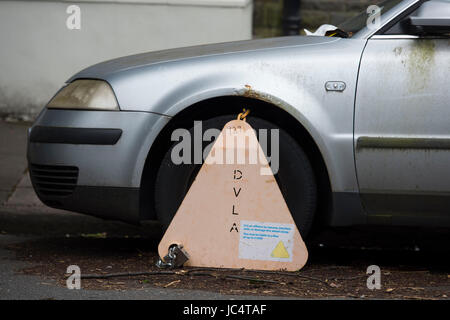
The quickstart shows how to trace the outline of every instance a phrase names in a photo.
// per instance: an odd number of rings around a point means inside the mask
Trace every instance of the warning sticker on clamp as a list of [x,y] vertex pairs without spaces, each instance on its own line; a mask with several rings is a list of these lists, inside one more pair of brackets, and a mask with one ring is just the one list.
[[247,221],[241,220],[240,225],[239,254],[239,258],[244,259],[258,260],[279,261],[288,262],[292,261],[292,255],[294,242],[293,239],[295,228],[294,224],[267,223],[252,221]]

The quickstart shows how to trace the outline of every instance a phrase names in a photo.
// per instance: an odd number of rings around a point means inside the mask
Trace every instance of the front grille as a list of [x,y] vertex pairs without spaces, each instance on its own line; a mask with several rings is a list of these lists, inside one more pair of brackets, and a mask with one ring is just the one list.
[[67,196],[72,194],[76,186],[79,172],[78,168],[73,166],[64,166],[44,165],[30,164],[30,175],[34,186],[38,194],[45,196]]

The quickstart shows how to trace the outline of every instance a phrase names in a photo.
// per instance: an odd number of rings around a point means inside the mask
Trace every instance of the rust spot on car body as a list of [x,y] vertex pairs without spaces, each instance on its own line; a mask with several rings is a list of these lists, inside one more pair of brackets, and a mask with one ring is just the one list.
[[252,86],[247,84],[245,84],[243,89],[238,89],[235,91],[235,95],[253,99],[255,99],[270,103],[281,108],[282,109],[290,113],[294,114],[298,113],[298,111],[290,105],[282,100],[272,95],[264,93],[254,90]]

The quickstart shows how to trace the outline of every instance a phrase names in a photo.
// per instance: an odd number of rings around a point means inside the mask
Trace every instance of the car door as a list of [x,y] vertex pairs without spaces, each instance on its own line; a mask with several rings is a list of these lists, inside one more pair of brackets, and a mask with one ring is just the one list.
[[428,223],[437,226],[444,218],[447,222],[450,217],[450,42],[449,33],[432,34],[422,31],[418,34],[410,31],[405,27],[408,18],[421,9],[416,9],[369,39],[362,56],[356,96],[354,133],[356,170],[362,201],[371,223],[406,224]]

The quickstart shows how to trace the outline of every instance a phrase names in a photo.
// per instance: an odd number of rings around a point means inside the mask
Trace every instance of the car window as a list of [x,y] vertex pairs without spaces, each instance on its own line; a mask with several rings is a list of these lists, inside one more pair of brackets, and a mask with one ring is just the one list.
[[[418,32],[417,28],[410,28],[409,18],[416,15],[418,10],[420,9],[420,5],[428,1],[424,1],[420,4],[409,13],[403,17],[397,22],[380,34],[391,35],[409,35],[425,37],[430,36],[436,36],[432,34],[427,34],[423,32]],[[447,33],[440,36],[448,37],[450,34],[450,26]],[[439,0],[442,2],[447,2],[450,7],[450,0]]]
[[[350,37],[367,26],[367,22],[369,15],[366,10],[365,10],[356,16],[344,22],[336,27],[341,30],[345,31]],[[386,14],[390,10],[402,2],[404,0],[387,0],[383,1],[374,1],[370,4],[377,5],[381,10],[381,15]]]

